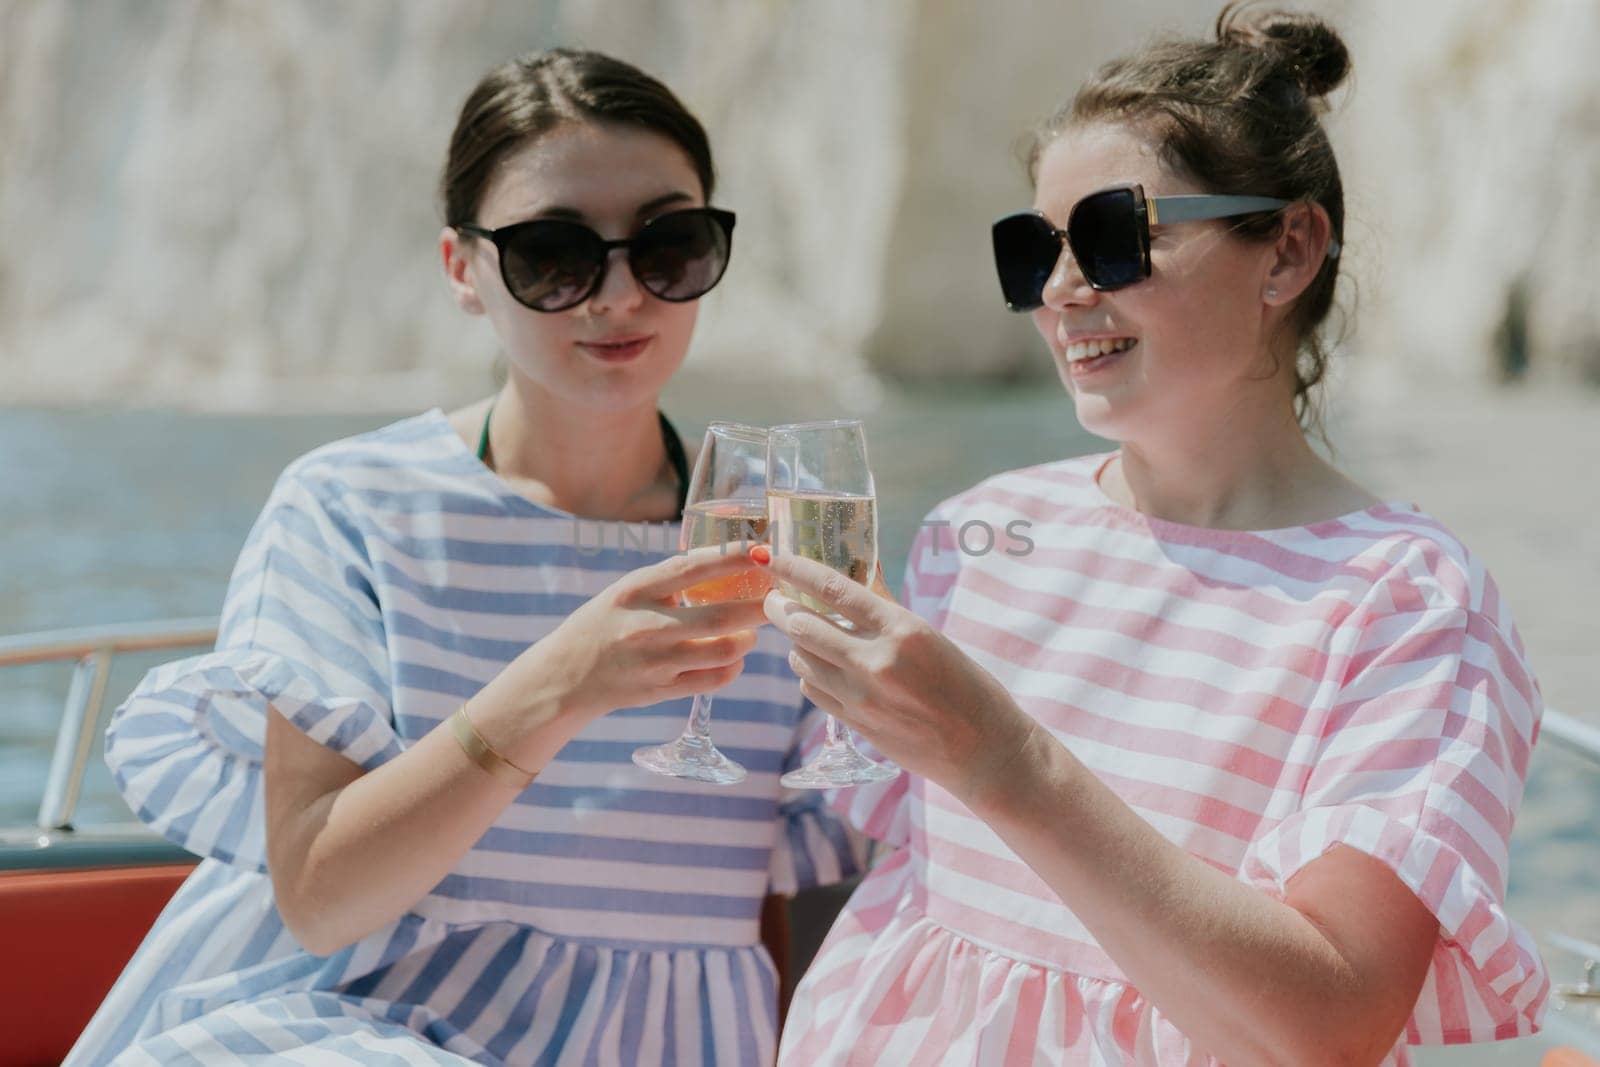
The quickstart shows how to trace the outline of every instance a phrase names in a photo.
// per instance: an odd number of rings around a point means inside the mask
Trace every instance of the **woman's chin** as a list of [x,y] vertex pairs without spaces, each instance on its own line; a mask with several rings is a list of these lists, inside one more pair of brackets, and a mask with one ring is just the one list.
[[568,362],[526,368],[511,361],[510,373],[527,381],[538,391],[559,399],[564,404],[599,414],[632,410],[655,403],[664,388],[684,361],[682,351],[676,359],[664,358],[662,351],[645,352],[643,358],[610,365],[581,355]]
[[641,405],[654,403],[673,375],[677,367],[639,365],[589,378],[580,385],[577,391],[585,405],[603,411],[631,410]]
[[1103,394],[1076,392],[1069,389],[1069,395],[1073,402],[1077,421],[1083,429],[1101,438],[1113,441],[1123,441],[1128,435],[1127,414],[1122,405],[1114,403]]
[[602,383],[591,383],[588,387],[576,391],[572,398],[574,402],[593,412],[601,413],[631,411],[643,406],[655,404],[658,400],[664,383],[631,382],[627,383],[606,382]]

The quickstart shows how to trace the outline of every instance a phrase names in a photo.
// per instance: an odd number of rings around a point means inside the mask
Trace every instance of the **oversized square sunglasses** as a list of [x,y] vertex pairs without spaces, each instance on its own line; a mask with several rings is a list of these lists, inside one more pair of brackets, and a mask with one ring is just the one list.
[[[994,255],[1004,300],[1012,311],[1031,311],[1043,305],[1043,291],[1066,245],[1089,285],[1097,291],[1115,291],[1143,281],[1151,275],[1150,232],[1151,225],[1218,219],[1278,210],[1292,201],[1266,197],[1222,195],[1185,195],[1147,198],[1138,183],[1100,190],[1081,199],[1070,209],[1066,229],[1056,229],[1042,214],[1033,211],[1011,214],[993,223],[992,231]],[[1328,257],[1338,256],[1339,242],[1329,242]]]
[[570,309],[593,296],[603,283],[612,249],[625,248],[630,270],[640,286],[653,295],[669,302],[688,302],[705,295],[720,281],[729,261],[735,214],[726,210],[707,207],[672,211],[652,218],[630,237],[609,241],[585,224],[564,219],[540,218],[491,230],[469,222],[455,225],[456,231],[489,239],[498,249],[500,272],[508,291],[518,302],[535,311],[554,312]]

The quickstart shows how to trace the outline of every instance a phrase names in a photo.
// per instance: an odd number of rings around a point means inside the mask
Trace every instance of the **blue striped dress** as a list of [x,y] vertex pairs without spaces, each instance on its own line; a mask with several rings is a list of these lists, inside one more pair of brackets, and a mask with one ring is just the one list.
[[106,756],[124,796],[142,820],[204,859],[162,914],[72,1052],[67,1063],[348,1062],[538,1064],[741,1064],[771,1062],[776,1050],[776,973],[758,935],[764,895],[835,881],[861,867],[861,840],[827,813],[820,794],[781,792],[778,775],[797,763],[815,718],[786,663],[787,639],[765,626],[740,678],[716,695],[714,734],[720,747],[752,771],[740,786],[709,786],[651,775],[630,763],[633,748],[675,737],[690,710],[687,699],[618,710],[589,725],[503,813],[446,878],[391,926],[324,958],[302,949],[279,920],[266,867],[261,770],[266,708],[273,707],[311,738],[369,769],[396,757],[593,595],[627,572],[676,554],[678,524],[585,522],[522,498],[477,460],[438,410],[312,452],[286,469],[248,540],[229,585],[216,651],[154,669],[114,715]]

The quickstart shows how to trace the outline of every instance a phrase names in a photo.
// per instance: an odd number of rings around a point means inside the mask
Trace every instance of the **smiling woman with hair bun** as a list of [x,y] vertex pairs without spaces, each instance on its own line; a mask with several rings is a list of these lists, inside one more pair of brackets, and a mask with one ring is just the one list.
[[[1407,1045],[1490,1041],[1534,1032],[1544,1011],[1549,980],[1530,936],[1505,913],[1508,846],[1543,705],[1508,607],[1483,567],[1438,520],[1405,503],[1380,500],[1333,468],[1307,441],[1326,355],[1318,335],[1337,286],[1346,219],[1338,166],[1318,116],[1351,65],[1339,34],[1314,16],[1226,8],[1210,40],[1165,40],[1104,66],[1039,131],[1029,161],[1034,204],[994,224],[995,261],[1006,304],[1032,315],[1081,424],[1119,449],[999,475],[939,505],[910,553],[904,608],[828,580],[830,573],[794,555],[770,558],[771,570],[855,624],[849,632],[773,594],[767,616],[792,638],[803,691],[908,772],[891,784],[840,791],[835,805],[897,851],[857,888],[797,992],[780,1054],[782,1064],[1158,1065],[1162,1067],[1408,1064]],[[1026,520],[1032,551],[965,554],[951,532],[978,521],[996,530]]]

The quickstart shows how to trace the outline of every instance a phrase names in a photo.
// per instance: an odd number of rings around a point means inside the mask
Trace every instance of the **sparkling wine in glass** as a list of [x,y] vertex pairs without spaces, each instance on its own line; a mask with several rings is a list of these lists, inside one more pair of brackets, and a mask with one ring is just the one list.
[[[680,548],[686,550],[720,544],[726,552],[746,552],[749,545],[765,541],[768,522],[766,499],[767,430],[728,422],[713,422],[708,428],[690,480],[680,536]],[[684,733],[669,743],[637,749],[632,753],[634,764],[657,773],[717,784],[734,784],[746,778],[746,769],[717,750],[710,737],[711,695],[696,694]],[[679,594],[685,607],[764,598],[771,585],[768,572],[752,564],[748,569],[697,584]]]
[[[874,483],[867,460],[864,430],[861,420],[850,419],[782,425],[769,431],[767,470],[767,507],[772,551],[813,559],[863,585],[871,585],[877,564],[877,513]],[[781,783],[790,788],[824,788],[894,779],[900,770],[870,760],[856,748],[845,726],[829,715],[823,748],[805,765],[783,776]],[[825,616],[844,629],[853,629],[853,624],[822,603],[785,582],[778,583],[782,594]]]

